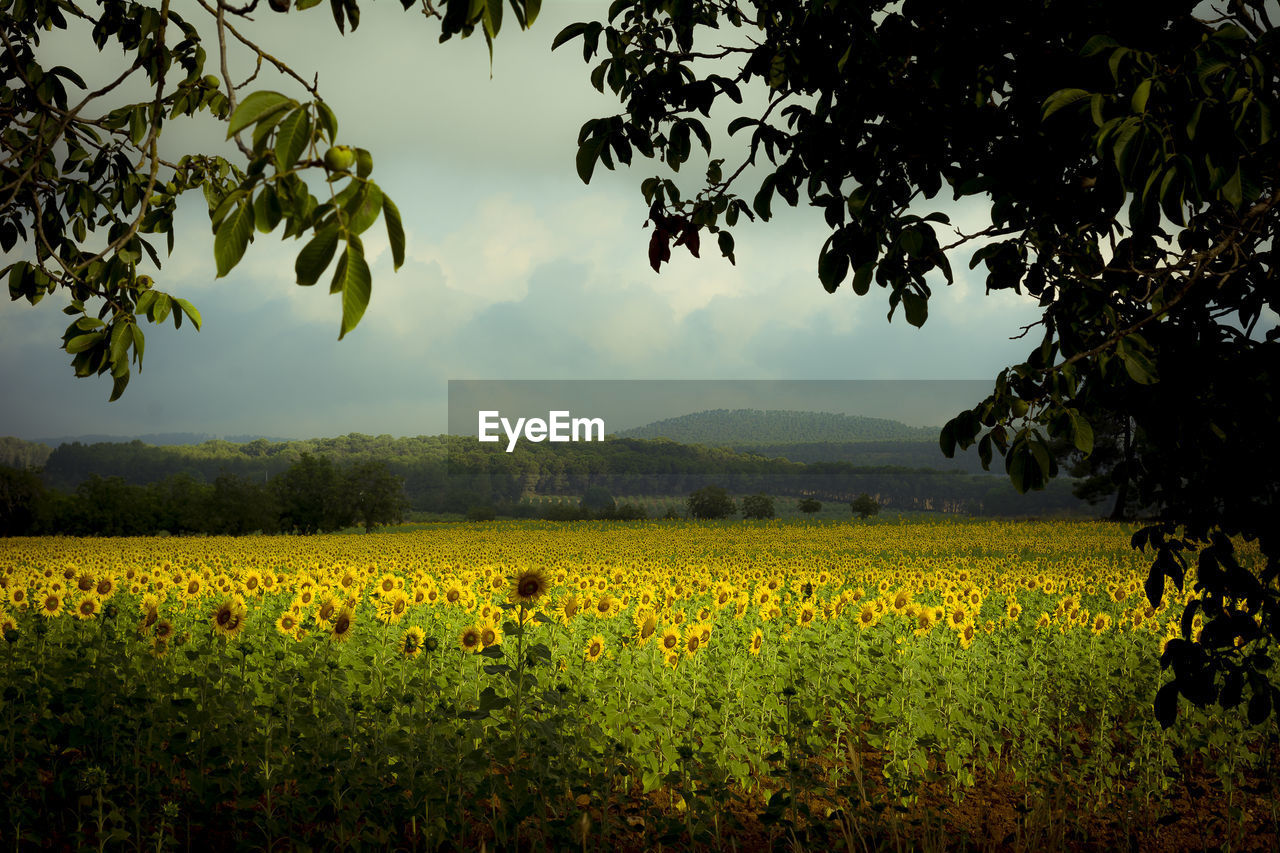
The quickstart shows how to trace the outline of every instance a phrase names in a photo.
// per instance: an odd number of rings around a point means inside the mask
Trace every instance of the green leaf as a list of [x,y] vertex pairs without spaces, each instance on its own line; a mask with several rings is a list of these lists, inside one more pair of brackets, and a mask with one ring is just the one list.
[[128,350],[132,340],[129,330],[132,324],[126,321],[115,323],[112,329],[110,343],[110,358],[113,365],[124,361],[127,367]]
[[918,328],[922,327],[927,320],[928,310],[927,298],[909,290],[902,293],[902,302],[908,323]]
[[864,296],[868,293],[875,267],[874,263],[867,263],[858,267],[855,272],[852,283],[852,288],[855,293],[860,296]]
[[1086,455],[1090,454],[1094,445],[1094,435],[1091,425],[1076,409],[1068,409],[1072,430],[1073,443],[1076,448]]
[[580,35],[583,35],[591,26],[586,23],[574,23],[567,26],[558,33],[553,40],[551,47],[553,51],[565,43]]
[[375,183],[369,181],[364,183],[359,193],[345,209],[350,218],[348,224],[349,230],[355,234],[363,233],[375,222],[382,208],[382,193],[380,189]]
[[96,345],[104,337],[100,331],[92,333],[76,336],[67,341],[64,347],[65,351],[70,354],[76,354],[89,349]]
[[174,300],[181,309],[192,322],[196,326],[197,330],[201,330],[202,319],[198,310],[187,300],[180,298],[174,298]]
[[245,128],[277,112],[296,105],[296,102],[282,94],[272,91],[256,91],[247,96],[237,107],[230,120],[227,135],[228,139]]
[[292,168],[308,145],[312,135],[312,125],[309,112],[306,107],[299,107],[291,112],[281,123],[276,131],[275,156],[278,170],[286,171]]
[[839,286],[849,271],[849,259],[846,253],[833,250],[831,246],[834,240],[834,234],[827,240],[819,254],[818,265],[818,273],[820,281],[828,293],[833,293]]
[[250,204],[243,203],[224,220],[215,235],[214,252],[217,269],[217,277],[221,278],[231,271],[243,256],[254,228],[254,214]]
[[1131,99],[1131,105],[1134,112],[1141,113],[1145,113],[1153,81],[1149,78],[1142,81],[1135,91]]
[[343,315],[339,340],[356,327],[367,307],[371,294],[371,274],[358,239],[352,238],[336,272],[341,274],[341,278],[335,275],[334,286],[342,291]]
[[590,183],[596,162],[605,143],[605,137],[599,136],[587,139],[580,145],[576,157],[576,166],[578,175],[585,185]]
[[1063,108],[1092,95],[1087,90],[1075,88],[1060,89],[1048,97],[1042,107],[1042,121]]
[[295,263],[296,280],[299,285],[306,286],[314,285],[331,261],[335,253],[338,240],[338,231],[336,226],[332,226],[317,233],[300,251]]
[[280,200],[276,193],[275,188],[267,184],[253,201],[253,226],[264,234],[274,231],[276,226],[280,224],[280,219],[285,213],[280,207]]
[[1243,193],[1242,184],[1242,175],[1241,170],[1238,165],[1232,176],[1222,187],[1222,195],[1224,199],[1235,208],[1239,208],[1242,202]]
[[405,258],[405,235],[400,214],[390,197],[382,194],[382,210],[393,259],[393,267],[396,271],[403,265]]

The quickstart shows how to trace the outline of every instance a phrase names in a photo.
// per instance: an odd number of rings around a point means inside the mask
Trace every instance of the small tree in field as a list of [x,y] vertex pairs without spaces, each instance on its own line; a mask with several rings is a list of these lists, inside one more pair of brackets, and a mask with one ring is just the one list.
[[769,519],[775,516],[773,498],[761,492],[744,498],[742,502],[742,511],[745,519]]
[[714,485],[707,485],[691,493],[687,501],[690,516],[696,519],[705,520],[725,518],[735,513],[736,505],[726,490],[722,487]]
[[798,508],[807,515],[814,514],[821,510],[822,506],[821,502],[814,498],[804,498],[798,502]]
[[858,515],[860,519],[865,519],[880,512],[881,506],[871,496],[866,493],[862,493],[855,499],[850,504],[852,512]]

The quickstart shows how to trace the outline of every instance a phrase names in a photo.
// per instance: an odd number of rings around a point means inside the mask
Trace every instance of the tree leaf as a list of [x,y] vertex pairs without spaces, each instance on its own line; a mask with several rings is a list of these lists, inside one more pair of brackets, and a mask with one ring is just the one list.
[[908,323],[918,328],[922,327],[927,320],[928,312],[928,303],[925,297],[908,290],[902,292],[902,302]]
[[390,197],[382,194],[382,211],[393,259],[393,267],[396,271],[403,265],[405,258],[405,235],[400,214]]
[[1091,454],[1094,444],[1094,435],[1091,425],[1076,409],[1068,409],[1072,430],[1073,443],[1076,448],[1086,455]]
[[310,286],[314,285],[331,261],[335,253],[338,240],[338,230],[336,226],[331,226],[317,233],[300,251],[295,262],[295,271],[297,283],[303,286]]
[[343,314],[339,340],[356,327],[367,307],[371,294],[371,275],[359,240],[353,237],[347,244],[346,251],[339,266],[341,280],[335,275],[334,286],[342,291]]
[[1042,109],[1042,120],[1047,119],[1056,112],[1091,95],[1087,90],[1075,88],[1057,90],[1045,100]]
[[277,112],[297,105],[293,100],[278,92],[262,90],[251,93],[238,105],[230,120],[227,135],[228,139],[245,128]]
[[291,170],[312,138],[312,124],[309,112],[306,107],[300,107],[291,112],[280,124],[276,132],[275,153],[277,168],[282,171]]
[[254,215],[250,204],[242,202],[222,223],[215,236],[214,251],[218,279],[230,272],[243,256],[254,228]]
[[192,322],[196,326],[197,330],[201,330],[202,320],[200,313],[193,304],[186,300],[181,298],[174,298],[174,300],[181,309]]

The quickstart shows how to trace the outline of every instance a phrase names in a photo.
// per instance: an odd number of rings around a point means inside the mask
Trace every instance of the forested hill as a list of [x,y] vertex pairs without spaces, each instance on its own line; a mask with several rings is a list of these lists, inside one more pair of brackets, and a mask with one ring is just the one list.
[[263,487],[307,454],[325,457],[342,469],[365,462],[380,462],[403,481],[409,508],[426,511],[465,511],[475,504],[510,504],[528,495],[581,496],[589,487],[600,486],[617,495],[667,495],[681,497],[704,485],[718,484],[737,494],[812,495],[824,500],[845,501],[865,491],[892,508],[985,512],[1049,512],[1077,507],[1064,482],[1050,492],[1019,499],[1005,478],[888,464],[860,465],[845,461],[787,460],[729,448],[682,444],[663,439],[616,438],[601,442],[571,444],[522,443],[512,452],[462,436],[425,436],[406,438],[352,434],[344,437],[275,443],[261,440],[240,444],[217,440],[191,445],[155,447],[141,442],[61,445],[50,452],[42,468],[44,485],[70,493],[92,478],[120,478],[124,483],[142,485],[179,477],[211,484],[223,477]]
[[658,421],[618,433],[619,437],[642,438],[666,438],[680,443],[716,446],[751,447],[759,445],[901,441],[937,442],[940,427],[912,427],[893,420],[832,413],[783,410],[715,409]]

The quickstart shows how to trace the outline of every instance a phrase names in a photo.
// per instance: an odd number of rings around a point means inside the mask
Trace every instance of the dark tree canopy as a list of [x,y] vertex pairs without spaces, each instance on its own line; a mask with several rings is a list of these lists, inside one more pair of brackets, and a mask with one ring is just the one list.
[[692,518],[700,520],[712,520],[725,518],[735,513],[736,505],[729,493],[723,487],[715,485],[707,485],[692,492],[687,500],[688,512]]
[[[1277,310],[1272,244],[1280,217],[1280,148],[1272,130],[1280,72],[1276,22],[1261,0],[1112,3],[1102,0],[990,3],[980,10],[944,0],[789,2],[775,0],[616,0],[604,20],[571,25],[556,37],[556,46],[580,39],[596,87],[617,94],[623,111],[582,126],[577,163],[585,182],[599,161],[610,169],[640,153],[678,171],[698,142],[711,163],[693,189],[660,174],[641,183],[652,226],[648,258],[656,271],[678,246],[698,255],[703,234],[714,234],[722,254],[734,261],[732,229],[744,218],[768,220],[777,201],[818,207],[831,233],[817,252],[817,278],[832,293],[846,284],[861,297],[878,285],[888,296],[889,314],[923,326],[933,286],[953,279],[953,259],[984,270],[988,291],[1010,289],[1037,298],[1043,317],[1025,331],[1033,345],[1025,361],[999,372],[991,396],[947,424],[940,439],[946,455],[976,444],[984,463],[999,455],[1018,490],[1040,489],[1058,472],[1050,441],[1064,437],[1088,454],[1095,440],[1086,412],[1109,409],[1133,422],[1139,451],[1128,471],[1139,504],[1161,507],[1161,517],[1134,536],[1134,545],[1155,553],[1146,593],[1157,603],[1168,580],[1181,587],[1194,558],[1197,599],[1188,607],[1183,640],[1172,642],[1162,660],[1175,676],[1160,692],[1155,708],[1163,722],[1172,722],[1179,693],[1197,704],[1248,702],[1249,718],[1261,721],[1280,700],[1271,656],[1280,633],[1280,525],[1275,524],[1278,487]],[[940,206],[965,199],[987,210],[990,224],[970,235],[954,229]],[[727,126],[739,149],[713,138],[705,123],[713,107],[737,115]],[[1232,539],[1258,540],[1263,563],[1241,567]],[[752,88],[768,100],[758,114],[735,107]],[[1204,614],[1204,632],[1193,638],[1191,616]]]

